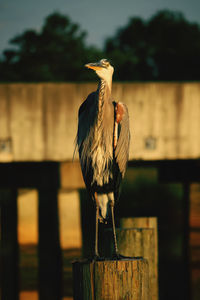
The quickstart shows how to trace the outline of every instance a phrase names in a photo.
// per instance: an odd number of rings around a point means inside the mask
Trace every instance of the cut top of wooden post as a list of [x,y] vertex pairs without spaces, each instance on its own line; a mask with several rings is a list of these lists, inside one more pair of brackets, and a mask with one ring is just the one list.
[[[137,255],[141,255],[149,261],[149,266],[150,288],[151,296],[153,300],[157,300],[158,298],[158,240],[157,217],[136,217],[134,218],[122,218],[120,221],[121,229],[117,232],[118,236],[118,243],[119,249],[123,255],[130,255],[128,256]],[[142,250],[141,245],[144,245]]]
[[77,261],[73,263],[74,296],[74,300],[118,300],[122,299],[131,300],[131,299],[138,300],[149,300],[149,289],[148,266],[147,260],[140,258],[133,258],[135,259],[119,260],[110,260],[90,262],[88,261]]
[[152,228],[154,229],[155,245],[155,250],[156,248],[155,255],[155,259],[157,266],[158,264],[158,230],[157,217],[136,217],[132,218],[121,218],[120,223],[120,227],[123,228]]
[[157,229],[157,217],[135,217],[131,218],[122,218],[120,221],[120,227],[125,228],[152,228]]

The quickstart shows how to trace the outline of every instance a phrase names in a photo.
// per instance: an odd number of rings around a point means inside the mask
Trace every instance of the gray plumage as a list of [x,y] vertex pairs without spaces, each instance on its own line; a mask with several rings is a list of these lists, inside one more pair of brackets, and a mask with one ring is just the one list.
[[[112,81],[112,77],[114,69],[106,59],[102,59],[100,62],[87,64],[86,67],[93,69],[100,78],[99,85],[97,91],[90,94],[82,104],[79,109],[78,126],[77,141],[82,172],[86,187],[91,197],[96,203],[96,212],[97,216],[96,221],[96,235],[98,234],[98,220],[105,220],[108,216],[108,209],[110,205],[113,221],[114,228],[114,220],[113,209],[115,201],[118,199],[121,180],[124,176],[128,159],[130,134],[129,129],[128,109],[124,104],[114,102],[111,97]],[[96,236],[95,250],[95,255],[98,256],[97,238]],[[115,244],[117,254],[117,246]]]

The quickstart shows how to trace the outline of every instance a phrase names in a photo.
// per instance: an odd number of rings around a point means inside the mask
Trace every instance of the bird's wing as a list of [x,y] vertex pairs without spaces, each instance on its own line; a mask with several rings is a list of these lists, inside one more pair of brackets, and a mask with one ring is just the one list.
[[122,177],[124,176],[129,155],[130,134],[129,125],[129,119],[128,110],[125,104],[119,102],[114,104],[115,108],[115,129],[116,136],[114,136],[114,142],[116,139],[116,143],[114,146],[114,151],[116,162],[118,165],[121,175],[122,173]]
[[94,116],[93,108],[93,104],[96,93],[94,92],[93,91],[81,105],[79,109],[78,116],[78,123],[77,142],[79,148],[81,145],[87,137],[89,133],[93,122]]
[[79,153],[79,155],[81,166],[82,171],[85,183],[89,186],[92,177],[90,163],[91,165],[91,160],[90,156],[92,140],[94,135],[92,132],[93,130],[94,116],[95,118],[94,104],[96,93],[94,92],[89,95],[87,99],[83,102],[79,109],[78,124],[77,142]]

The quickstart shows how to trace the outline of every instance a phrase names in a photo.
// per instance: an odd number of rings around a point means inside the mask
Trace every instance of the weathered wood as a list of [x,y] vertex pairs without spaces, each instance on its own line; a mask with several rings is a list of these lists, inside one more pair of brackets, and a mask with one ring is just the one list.
[[109,260],[92,262],[84,261],[78,261],[73,263],[74,296],[74,300],[118,300],[122,299],[131,300],[149,300],[149,291],[148,264],[147,260],[140,258],[134,258],[136,259],[124,260]]
[[153,228],[154,230],[155,248],[155,262],[158,267],[158,229],[157,218],[155,217],[136,217],[134,218],[121,218],[120,223],[120,227],[123,228]]
[[118,230],[117,234],[119,250],[121,254],[128,256],[142,256],[149,261],[149,266],[150,291],[153,300],[158,300],[158,245],[157,222],[157,217],[140,217],[138,218],[122,218],[120,224],[122,228]]
[[0,251],[1,256],[0,261],[0,299],[13,300],[18,300],[19,298],[18,294],[19,288],[19,284],[18,280],[19,276],[19,272],[18,265],[19,261],[18,252],[19,254],[17,235],[17,191],[15,190],[4,189],[0,191],[0,202],[1,222],[0,226],[1,232],[1,247]]

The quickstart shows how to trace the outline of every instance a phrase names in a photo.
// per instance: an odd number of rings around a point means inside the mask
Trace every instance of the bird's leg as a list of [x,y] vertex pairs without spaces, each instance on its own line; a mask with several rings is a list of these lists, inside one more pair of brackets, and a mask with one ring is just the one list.
[[112,200],[111,199],[109,205],[110,203],[110,205],[112,220],[113,237],[114,241],[114,248],[115,254],[114,252],[114,257],[119,258],[119,253],[117,244],[116,233],[115,225],[114,214],[114,201]]
[[99,258],[98,247],[98,229],[99,213],[99,204],[98,199],[96,191],[94,194],[96,206],[96,225],[95,230],[96,228],[95,233],[95,259]]
[[110,204],[112,219],[113,234],[114,244],[114,252],[115,250],[113,257],[113,258],[118,260],[125,259],[129,259],[133,257],[127,257],[120,254],[119,253],[117,242],[116,235],[115,221],[114,218],[114,203],[111,199]]

